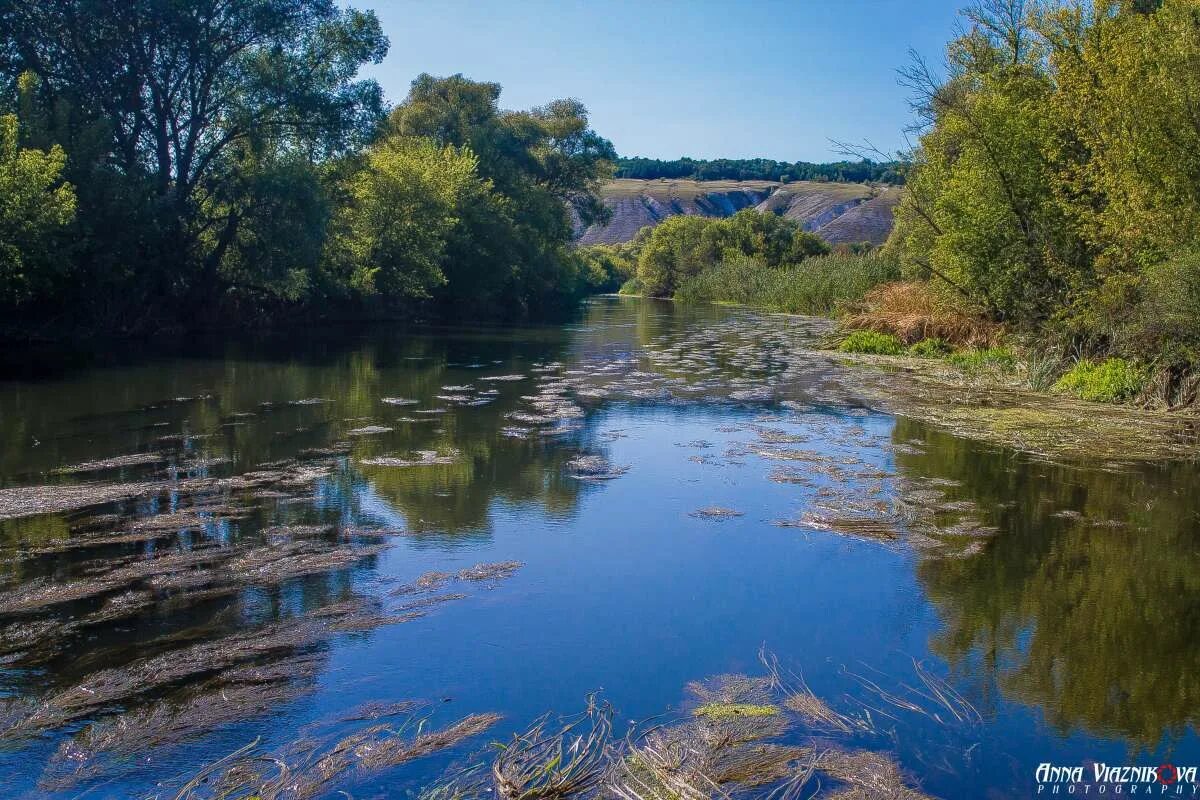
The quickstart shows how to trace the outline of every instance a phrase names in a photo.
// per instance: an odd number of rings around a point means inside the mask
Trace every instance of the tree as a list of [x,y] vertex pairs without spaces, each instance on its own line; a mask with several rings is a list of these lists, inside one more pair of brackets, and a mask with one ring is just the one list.
[[576,219],[585,225],[605,217],[606,211],[599,198],[600,181],[608,176],[615,153],[611,144],[589,128],[586,109],[576,100],[558,100],[529,111],[500,111],[500,85],[476,82],[458,75],[442,78],[422,74],[414,81],[407,99],[391,113],[386,136],[430,138],[440,145],[468,149],[477,157],[479,176],[490,182],[495,196],[503,202],[502,214],[493,206],[468,204],[448,244],[447,281],[437,295],[443,308],[463,315],[484,312],[518,316],[546,313],[565,306],[582,288],[579,264],[571,252]]
[[1028,322],[1046,319],[1065,303],[1071,281],[1065,270],[1076,267],[1075,242],[1053,198],[1053,170],[1045,150],[1058,131],[1048,109],[1054,86],[1044,67],[1043,52],[1025,21],[1023,0],[990,0],[966,12],[974,26],[951,43],[948,49],[949,80],[941,83],[919,57],[901,75],[915,94],[918,117],[926,126],[889,243],[909,272],[935,278],[998,318]]
[[74,188],[61,178],[67,156],[60,146],[53,147],[47,152],[19,147],[20,131],[17,116],[9,114],[0,116],[0,304],[15,307],[53,286],[63,261],[54,247],[55,237],[72,219],[75,209]]
[[[108,139],[103,164],[133,185],[143,182],[162,218],[168,248],[195,265],[185,281],[196,292],[211,295],[221,289],[220,266],[244,218],[236,205],[224,201],[241,181],[240,170],[265,144],[317,159],[344,151],[367,137],[380,113],[381,93],[375,82],[354,79],[360,64],[381,59],[388,47],[374,14],[340,8],[333,0],[43,0],[12,5],[0,18],[0,41],[11,43],[0,63],[6,70],[31,70],[41,78],[40,101],[48,110],[64,104],[74,108],[78,124],[103,121]],[[217,218],[205,213],[220,208]]]
[[429,299],[447,280],[443,267],[450,234],[461,221],[462,209],[473,204],[489,204],[492,186],[477,175],[478,160],[469,149],[437,144],[428,138],[393,136],[381,141],[367,152],[364,166],[349,181],[348,202],[335,221],[335,234],[330,243],[330,259],[346,284],[361,295],[382,297],[386,301]]

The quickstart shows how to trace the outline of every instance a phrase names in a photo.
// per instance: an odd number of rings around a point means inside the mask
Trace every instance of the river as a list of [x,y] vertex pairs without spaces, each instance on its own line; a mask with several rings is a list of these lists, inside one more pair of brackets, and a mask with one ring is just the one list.
[[[188,796],[217,797],[222,770],[241,761],[297,775],[330,774],[308,790],[311,797],[401,797],[457,775],[461,785],[490,780],[488,743],[507,741],[542,717],[612,711],[613,753],[627,734],[699,725],[722,710],[772,723],[747,737],[785,760],[724,784],[723,791],[768,793],[788,773],[810,765],[815,773],[796,797],[863,790],[867,766],[893,765],[912,792],[943,798],[1036,797],[1038,766],[1200,764],[1200,471],[1194,463],[1062,462],[973,441],[873,408],[856,397],[854,371],[812,350],[825,322],[721,308],[689,308],[624,298],[595,298],[572,324],[544,327],[316,330],[146,348],[59,363],[12,359],[0,388],[0,784],[4,798],[169,798],[214,761]],[[370,761],[385,743],[430,743],[429,749]],[[469,723],[443,747],[420,737]],[[878,760],[831,760],[830,754],[876,754]]]

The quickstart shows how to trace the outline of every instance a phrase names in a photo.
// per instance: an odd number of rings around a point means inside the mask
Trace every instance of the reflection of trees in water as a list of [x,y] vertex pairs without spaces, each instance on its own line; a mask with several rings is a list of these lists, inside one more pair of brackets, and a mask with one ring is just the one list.
[[[368,338],[300,340],[289,349],[229,346],[223,353],[70,375],[53,383],[20,385],[0,395],[1,430],[39,438],[45,446],[0,448],[0,484],[69,464],[132,452],[163,451],[164,461],[95,475],[35,475],[41,481],[162,479],[164,467],[175,468],[201,457],[230,459],[199,474],[234,476],[275,463],[307,463],[312,448],[344,447],[350,450],[337,468],[314,486],[278,502],[246,493],[238,499],[251,505],[234,520],[165,533],[154,542],[56,547],[83,530],[90,514],[48,515],[0,521],[0,554],[10,554],[0,571],[5,587],[86,579],[89,571],[158,553],[230,546],[262,546],[260,529],[277,523],[353,525],[379,523],[372,513],[381,507],[418,536],[442,533],[441,543],[467,540],[464,534],[487,535],[494,504],[540,505],[553,515],[572,514],[584,485],[567,475],[564,466],[592,438],[592,426],[582,420],[577,430],[554,438],[512,438],[502,434],[506,413],[520,406],[521,396],[536,391],[534,381],[498,384],[499,394],[489,405],[456,408],[413,425],[395,422],[411,408],[382,405],[382,397],[417,398],[423,407],[446,404],[431,399],[447,384],[490,385],[481,378],[511,370],[528,374],[529,363],[561,357],[566,340],[560,328],[529,332],[447,332],[443,335],[376,334]],[[70,622],[96,612],[116,591],[101,592],[82,601],[50,606],[17,620],[0,620],[0,628],[52,621],[33,649],[9,666],[35,665],[61,687],[101,668],[119,667],[137,658],[289,618],[352,597],[354,569],[341,569],[269,586],[244,588],[210,597],[155,596],[152,610],[80,627]],[[95,509],[120,515],[102,526],[120,532],[138,518],[189,506],[197,499],[170,493]],[[461,453],[453,463],[411,468],[370,467],[357,462],[375,455],[402,455],[423,449]],[[8,686],[28,691],[45,678],[16,670]],[[378,436],[348,436],[368,421],[394,429]],[[355,569],[371,569],[373,557],[359,562]],[[331,401],[295,404],[313,397]]]
[[1120,735],[1151,748],[1166,734],[1177,736],[1200,718],[1200,577],[1196,567],[1200,538],[1196,499],[1200,484],[1194,465],[1178,464],[1110,471],[1053,465],[960,439],[901,418],[894,429],[896,441],[923,440],[928,448],[924,454],[896,453],[897,466],[903,475],[948,478],[963,483],[947,492],[955,499],[972,499],[1002,532],[977,554],[962,558],[925,558],[916,572],[946,626],[931,647],[957,668],[978,668],[1008,697],[1039,707],[1060,733],[1080,726],[1098,735]]

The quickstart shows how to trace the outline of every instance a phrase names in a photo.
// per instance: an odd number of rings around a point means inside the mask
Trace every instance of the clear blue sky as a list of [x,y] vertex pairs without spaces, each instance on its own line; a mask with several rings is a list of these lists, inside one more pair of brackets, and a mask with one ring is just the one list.
[[413,77],[424,71],[440,76],[460,72],[473,79],[500,82],[504,108],[527,108],[560,97],[576,97],[588,105],[594,129],[611,140],[620,154],[666,158],[765,157],[783,160],[836,161],[829,139],[870,140],[889,152],[901,144],[901,129],[911,121],[904,88],[897,86],[895,69],[905,63],[909,46],[938,61],[965,0],[793,0],[786,2],[644,0],[640,2],[518,0],[354,0],[356,6],[376,9],[392,45],[386,61],[368,72],[382,83],[391,103],[402,100]]

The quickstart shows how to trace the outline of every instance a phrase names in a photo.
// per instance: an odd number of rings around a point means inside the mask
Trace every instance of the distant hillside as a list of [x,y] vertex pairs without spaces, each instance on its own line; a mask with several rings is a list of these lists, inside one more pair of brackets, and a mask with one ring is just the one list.
[[605,204],[613,210],[612,218],[608,226],[591,226],[580,235],[580,244],[628,242],[643,227],[656,224],[667,217],[682,214],[715,217],[729,216],[746,207],[777,213],[800,222],[806,229],[817,233],[832,244],[868,241],[878,245],[886,240],[892,226],[892,211],[903,190],[893,187],[877,187],[864,184],[823,182],[719,181],[617,179],[605,185],[601,193]]

